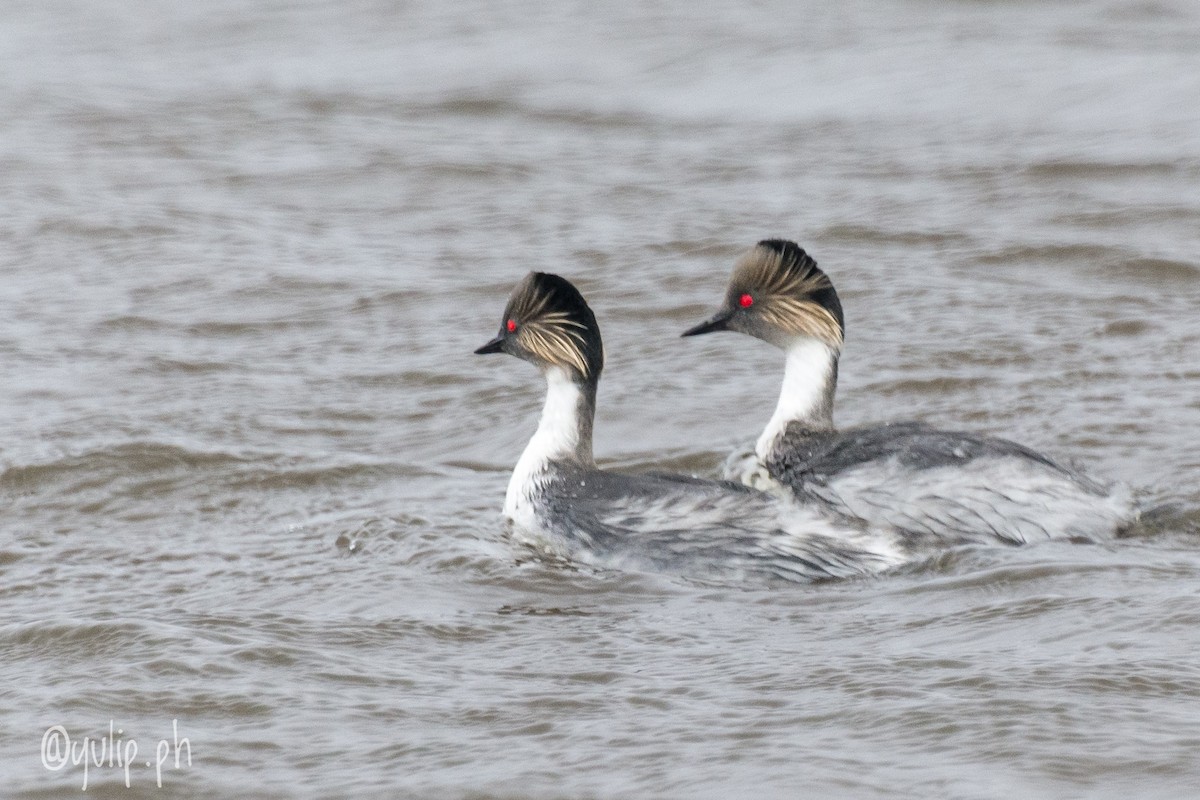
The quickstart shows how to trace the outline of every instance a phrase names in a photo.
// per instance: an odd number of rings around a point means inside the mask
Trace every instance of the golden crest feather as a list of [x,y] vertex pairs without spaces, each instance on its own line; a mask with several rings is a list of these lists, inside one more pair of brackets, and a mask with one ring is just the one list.
[[585,351],[587,344],[586,334],[587,326],[564,311],[547,311],[551,301],[551,295],[542,289],[535,274],[531,273],[515,289],[509,304],[508,318],[517,321],[515,335],[518,343],[533,357],[546,364],[572,368],[586,379],[593,377]]
[[761,244],[751,249],[735,264],[730,284],[730,296],[737,296],[744,292],[755,296],[755,309],[765,322],[785,332],[813,336],[840,350],[843,340],[842,325],[828,309],[809,298],[815,293],[825,289],[832,289],[832,282],[802,250],[797,249],[801,256],[788,258],[785,254]]

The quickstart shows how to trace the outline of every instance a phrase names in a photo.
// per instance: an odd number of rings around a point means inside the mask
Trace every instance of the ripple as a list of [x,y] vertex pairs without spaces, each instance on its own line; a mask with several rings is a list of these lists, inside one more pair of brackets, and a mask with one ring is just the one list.
[[174,228],[161,225],[145,224],[137,224],[126,226],[97,223],[89,223],[81,219],[74,218],[44,219],[35,232],[40,237],[54,238],[61,236],[74,237],[89,240],[108,240],[133,241],[148,238],[169,236],[178,233]]
[[142,654],[168,649],[181,643],[187,638],[178,633],[168,635],[161,626],[132,621],[110,622],[48,622],[26,623],[0,629],[0,640],[6,653],[15,658],[33,658],[84,662],[94,659],[120,658],[137,662]]
[[889,245],[934,246],[961,246],[973,244],[972,236],[960,231],[897,230],[871,226],[841,224],[828,227],[818,234],[818,239],[859,244],[866,242]]
[[1015,245],[975,256],[974,262],[985,265],[1038,263],[1067,264],[1085,268],[1089,272],[1109,276],[1114,274],[1149,284],[1157,282],[1191,282],[1200,272],[1200,265],[1185,261],[1144,256],[1126,249],[1088,244],[1047,244],[1043,245]]
[[972,261],[981,265],[1016,264],[1031,262],[1051,263],[1112,264],[1118,262],[1131,255],[1109,247],[1090,244],[1043,244],[1039,245],[1022,244],[1005,247],[976,255]]
[[[270,452],[201,451],[164,443],[145,442],[115,445],[39,464],[11,465],[0,474],[0,491],[18,501],[24,511],[75,509],[86,517],[123,518],[132,522],[153,519],[156,505],[168,497],[189,498],[199,512],[217,513],[251,499],[262,503],[264,493],[304,493],[341,487],[368,487],[400,481],[439,477],[443,471],[417,465],[377,460],[321,460]],[[214,506],[214,498],[226,498]]]
[[315,328],[330,325],[329,321],[314,317],[312,318],[281,318],[269,320],[228,322],[210,321],[191,324],[184,329],[185,333],[191,336],[207,338],[218,338],[261,337],[280,332]]
[[145,367],[138,367],[135,371],[140,372],[164,374],[201,375],[240,371],[245,371],[250,368],[249,365],[232,362],[224,362],[200,360],[190,360],[174,359],[155,356],[148,359]]
[[414,112],[428,114],[444,114],[489,120],[513,116],[549,123],[567,124],[587,129],[600,128],[620,129],[637,127],[645,124],[647,116],[619,111],[608,113],[586,109],[566,107],[560,108],[546,108],[529,105],[512,97],[489,95],[463,94],[439,102],[413,107]]
[[955,395],[966,391],[983,389],[996,384],[995,379],[984,377],[939,377],[926,379],[907,379],[867,384],[863,389],[886,396],[895,395]]
[[1099,180],[1129,179],[1149,177],[1170,176],[1181,174],[1185,167],[1181,163],[1159,161],[1125,162],[1053,160],[1033,164],[1025,169],[1026,174],[1035,179],[1057,180],[1066,179]]
[[198,451],[171,444],[149,442],[119,444],[44,463],[19,466],[10,466],[0,473],[0,489],[18,492],[36,490],[74,477],[89,485],[99,476],[132,475],[147,475],[175,469],[216,469],[246,463],[244,458],[218,451]]
[[1124,337],[1139,336],[1153,331],[1153,326],[1145,320],[1131,319],[1123,319],[1109,322],[1105,324],[1101,331],[1101,335]]
[[1163,258],[1135,257],[1126,259],[1120,262],[1119,267],[1131,277],[1148,283],[1159,282],[1191,282],[1200,276],[1200,262],[1183,261]]
[[174,325],[165,321],[138,315],[123,315],[104,319],[97,323],[96,328],[101,331],[118,331],[134,333],[160,333],[164,331],[174,329]]

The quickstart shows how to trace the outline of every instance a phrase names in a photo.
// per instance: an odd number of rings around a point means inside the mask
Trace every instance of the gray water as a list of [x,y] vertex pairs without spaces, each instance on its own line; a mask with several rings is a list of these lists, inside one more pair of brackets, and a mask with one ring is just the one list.
[[[1200,789],[1200,10],[1191,0],[1073,2],[658,3],[119,2],[0,2],[0,793],[15,798],[1185,797]],[[1135,488],[1151,515],[1132,536],[1110,543],[964,549],[881,578],[766,590],[547,564],[508,540],[499,512],[509,471],[533,429],[544,389],[528,364],[470,353],[494,334],[510,287],[531,268],[564,273],[590,298],[607,340],[595,449],[604,465],[715,474],[726,453],[756,436],[773,407],[783,359],[767,345],[739,337],[677,338],[714,309],[735,254],[764,236],[797,238],[835,279],[848,315],[837,420],[845,425],[908,417],[1015,439]],[[70,762],[75,752],[90,738],[99,766]]]

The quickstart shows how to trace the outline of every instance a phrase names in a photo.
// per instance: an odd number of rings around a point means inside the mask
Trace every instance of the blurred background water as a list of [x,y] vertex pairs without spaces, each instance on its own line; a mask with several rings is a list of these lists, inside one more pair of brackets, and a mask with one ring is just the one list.
[[[957,797],[1180,797],[1200,786],[1200,551],[1200,111],[1200,7],[1189,0],[1042,2],[677,3],[152,2],[0,2],[0,767],[8,797],[141,797]],[[961,550],[886,578],[767,591],[545,565],[507,540],[499,513],[508,473],[535,425],[543,387],[527,364],[470,355],[494,333],[510,287],[530,269],[560,272],[579,284],[599,315],[609,356],[596,424],[602,464],[714,474],[728,450],[756,436],[772,410],[782,365],[778,352],[748,339],[679,340],[677,333],[715,308],[734,256],[767,235],[798,239],[835,279],[848,314],[838,422],[915,418],[1015,439],[1135,488],[1154,513],[1136,536],[1109,544]],[[75,745],[109,736],[139,746],[131,766],[45,767],[44,733],[57,724]],[[159,739],[169,743],[160,790],[154,767]]]

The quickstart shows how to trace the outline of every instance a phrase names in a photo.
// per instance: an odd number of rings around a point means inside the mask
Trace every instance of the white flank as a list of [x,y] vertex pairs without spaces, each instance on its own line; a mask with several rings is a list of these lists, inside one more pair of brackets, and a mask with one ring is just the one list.
[[755,451],[760,461],[766,460],[775,444],[790,422],[800,420],[811,422],[815,427],[832,428],[832,420],[829,416],[819,417],[821,405],[825,399],[838,353],[826,344],[814,338],[802,336],[787,348],[785,371],[780,397],[774,413],[757,442]]
[[902,466],[893,458],[875,460],[841,472],[827,484],[828,500],[838,510],[861,517],[874,526],[888,526],[943,535],[950,543],[966,536],[976,541],[1018,544],[1071,537],[1108,537],[1137,519],[1137,508],[1127,487],[1117,486],[1102,498],[1081,488],[1076,482],[1036,461],[1021,457],[1001,456],[976,458],[965,464],[913,471]]

